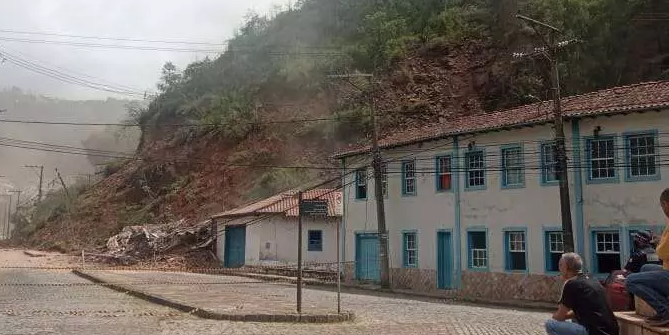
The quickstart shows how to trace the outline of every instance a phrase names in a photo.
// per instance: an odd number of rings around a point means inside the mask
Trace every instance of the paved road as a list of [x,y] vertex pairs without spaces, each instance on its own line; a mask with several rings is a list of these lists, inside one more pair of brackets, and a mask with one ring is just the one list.
[[[67,271],[0,268],[0,334],[203,334],[322,334],[451,334],[455,335],[542,334],[544,321],[549,313],[520,311],[411,300],[390,297],[350,294],[342,294],[343,306],[357,314],[358,320],[350,323],[325,325],[240,323],[203,320],[139,300],[103,287],[93,285]],[[56,266],[56,259],[37,261],[15,251],[0,251],[0,266]],[[312,294],[333,295],[329,293],[306,292]]]

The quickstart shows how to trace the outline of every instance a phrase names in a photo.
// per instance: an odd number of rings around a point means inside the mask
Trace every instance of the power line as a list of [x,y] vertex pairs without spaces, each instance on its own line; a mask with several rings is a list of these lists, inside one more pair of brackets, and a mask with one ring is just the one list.
[[57,45],[91,48],[116,49],[120,49],[136,51],[158,51],[181,52],[217,54],[222,54],[227,51],[233,54],[261,54],[273,56],[328,57],[345,55],[345,53],[338,51],[293,51],[298,48],[310,50],[340,50],[334,47],[330,47],[304,46],[286,46],[283,51],[277,51],[278,46],[271,46],[273,50],[267,50],[267,48],[240,48],[237,46],[233,46],[234,49],[207,49],[166,47],[133,45],[107,44],[67,41],[45,40],[5,37],[0,37],[1,41],[15,42],[36,44]]
[[[69,69],[63,68],[45,61],[27,55],[23,53],[16,50],[10,49],[4,46],[3,49],[9,50],[13,53],[15,53],[14,57],[18,58],[22,57],[23,60],[38,64],[41,63],[51,67],[57,69],[66,73],[66,75],[68,71],[76,76],[81,76],[98,81],[105,82],[111,86],[119,87],[120,88],[125,89],[131,92],[142,92],[145,90],[135,88],[128,86],[116,83],[100,78],[96,77]],[[154,95],[155,95],[155,92],[148,92]]]
[[23,31],[4,29],[0,29],[0,32],[12,34],[33,35],[65,37],[85,39],[110,40],[116,41],[139,42],[151,43],[174,44],[202,45],[217,46],[224,46],[228,44],[226,43],[198,42],[196,41],[172,40],[144,39],[139,39],[115,37],[89,36],[45,32]]
[[77,85],[104,91],[137,97],[144,97],[146,93],[140,92],[136,92],[120,87],[115,87],[108,85],[98,83],[84,79],[69,75],[60,71],[48,68],[3,51],[0,52],[0,56],[4,60],[8,61],[13,64],[23,68],[58,80]]
[[[78,122],[56,121],[34,120],[0,119],[0,123],[38,124],[47,125],[58,125],[81,126],[107,126],[130,127],[140,127],[143,125],[136,123],[100,123]],[[247,124],[280,124],[303,123],[333,121],[345,121],[349,119],[349,117],[324,117],[322,118],[302,118],[282,120],[260,121],[244,121],[238,123]],[[179,123],[177,124],[161,124],[162,127],[201,127],[224,126],[224,124],[216,123]],[[357,119],[359,116],[351,116],[350,119]]]

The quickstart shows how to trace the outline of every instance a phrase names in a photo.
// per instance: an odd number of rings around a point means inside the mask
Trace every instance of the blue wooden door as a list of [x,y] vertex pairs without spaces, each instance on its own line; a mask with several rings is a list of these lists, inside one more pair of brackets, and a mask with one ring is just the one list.
[[371,281],[375,282],[379,281],[380,277],[379,256],[378,258],[379,247],[377,235],[367,234],[361,234],[356,236],[356,279],[363,281]]
[[453,259],[452,236],[450,232],[438,232],[437,241],[437,266],[438,278],[437,285],[439,289],[451,289],[453,286]]
[[245,248],[246,226],[232,226],[225,228],[225,243],[224,266],[227,268],[234,268],[243,266],[245,259]]

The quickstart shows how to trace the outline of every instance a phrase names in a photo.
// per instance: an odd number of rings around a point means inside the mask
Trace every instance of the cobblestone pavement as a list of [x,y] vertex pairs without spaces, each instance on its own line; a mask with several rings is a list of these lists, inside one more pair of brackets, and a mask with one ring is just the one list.
[[[356,313],[357,321],[338,324],[283,324],[226,322],[200,319],[140,300],[104,287],[94,285],[66,271],[1,268],[0,273],[0,334],[252,334],[382,334],[451,334],[456,335],[543,334],[543,323],[549,313],[466,306],[446,303],[412,300],[378,295],[342,294],[342,307]],[[312,302],[335,309],[335,293],[328,291],[305,289],[305,311]],[[14,251],[0,251],[0,266],[40,266],[40,262]],[[257,286],[253,294],[276,295],[286,294],[295,288],[289,285],[273,284],[247,284]],[[192,285],[191,294],[206,296],[216,290],[225,289],[220,285]],[[203,275],[189,274],[172,274],[188,282],[203,281]],[[166,282],[171,276],[153,273],[152,280]],[[55,260],[49,260],[49,266],[55,266]],[[235,286],[235,290],[244,290],[243,286]],[[169,290],[171,285],[165,285],[164,289]]]

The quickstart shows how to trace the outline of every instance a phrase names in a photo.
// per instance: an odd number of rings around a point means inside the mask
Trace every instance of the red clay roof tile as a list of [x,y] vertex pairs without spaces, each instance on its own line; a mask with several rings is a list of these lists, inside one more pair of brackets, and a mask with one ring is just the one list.
[[[552,100],[549,100],[514,108],[456,118],[440,124],[411,129],[391,134],[378,141],[381,148],[388,148],[437,139],[459,134],[472,133],[518,126],[544,123],[552,120],[553,107]],[[568,118],[619,113],[638,110],[645,110],[669,107],[669,80],[659,82],[648,82],[618,87],[567,97],[561,99],[563,115]],[[334,155],[337,158],[355,155],[369,151],[371,147],[367,145],[347,149]]]
[[[272,214],[284,214],[289,217],[297,217],[299,212],[297,206],[298,202],[296,190],[290,190],[246,206],[235,209],[212,216],[212,218],[225,218]],[[341,215],[336,213],[336,200],[341,197],[341,192],[333,189],[316,189],[303,192],[303,199],[308,200],[315,199],[328,200],[328,217],[338,217]]]

